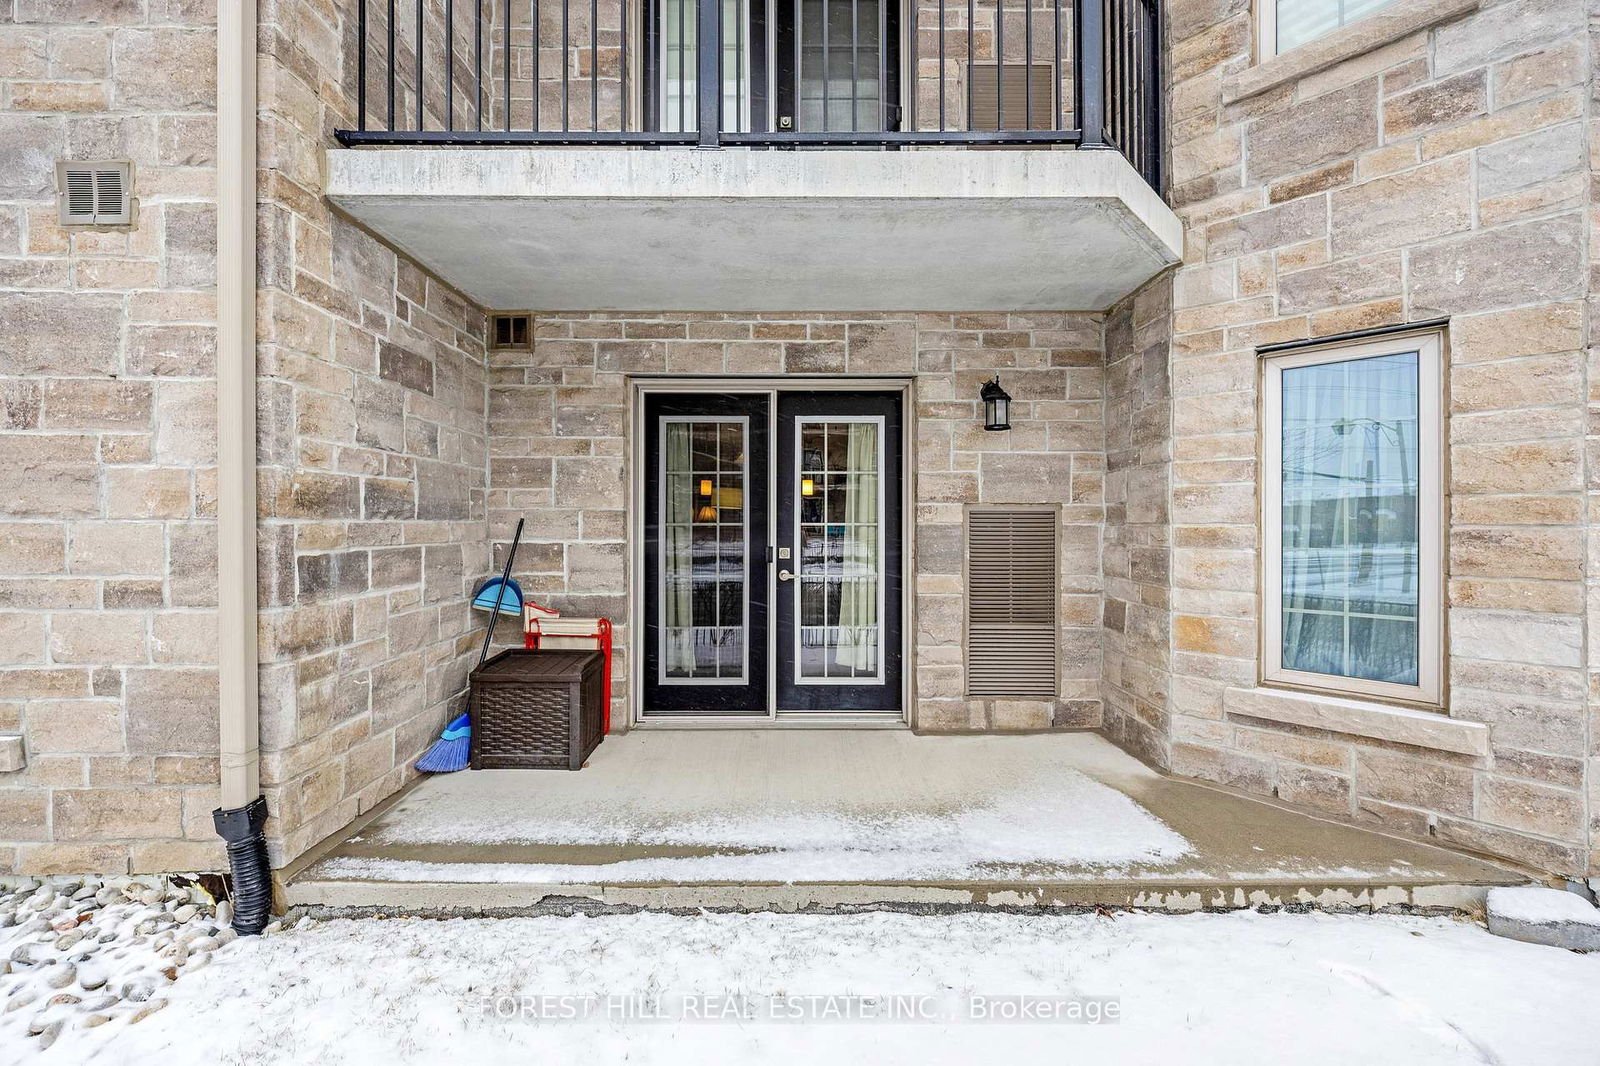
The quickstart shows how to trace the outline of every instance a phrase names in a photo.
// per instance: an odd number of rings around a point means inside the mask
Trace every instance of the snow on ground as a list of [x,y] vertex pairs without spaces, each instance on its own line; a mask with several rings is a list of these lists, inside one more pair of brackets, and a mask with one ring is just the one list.
[[[0,1062],[132,1064],[478,1062],[844,1063],[1101,1062],[1130,1063],[1497,1063],[1595,1062],[1600,1043],[1600,1012],[1594,1009],[1600,958],[1499,939],[1462,920],[1396,917],[1259,914],[1017,916],[991,913],[932,916],[874,913],[848,916],[650,914],[502,919],[328,921],[230,945],[210,966],[171,985],[169,1007],[133,1026],[118,1020],[90,1030],[67,1030],[50,1050],[0,1043]],[[972,1015],[1029,1006],[1064,1016],[1098,1016],[1101,1023],[978,1021]],[[685,1020],[684,1012],[748,1014],[746,1020]],[[589,1020],[553,1020],[553,1014],[597,1011]]]
[[192,878],[52,878],[0,879],[0,1053],[9,1048],[47,1048],[67,1030],[124,1022],[134,1025],[168,1006],[164,993],[178,979],[202,970],[217,952],[238,939],[227,923],[228,903],[213,906],[210,895]]
[[1576,894],[1537,885],[1493,888],[1489,891],[1488,903],[1492,912],[1506,918],[1532,923],[1572,921],[1587,924],[1600,924],[1600,917],[1594,905]]
[[[470,820],[446,804],[416,804],[377,834],[381,844],[524,844],[651,847],[712,852],[629,858],[598,865],[479,864],[476,873],[451,863],[448,879],[572,882],[931,880],[999,876],[1037,865],[1101,868],[1139,863],[1166,863],[1193,852],[1189,842],[1129,797],[1074,770],[1057,766],[1020,776],[1009,785],[938,809],[828,809],[826,796],[806,811],[782,812],[755,805],[734,805],[722,811],[674,810],[663,804],[632,806],[621,800],[542,813],[514,792],[507,803],[490,790],[476,796]],[[439,872],[412,860],[337,858],[319,866],[319,875],[405,880],[434,879]]]

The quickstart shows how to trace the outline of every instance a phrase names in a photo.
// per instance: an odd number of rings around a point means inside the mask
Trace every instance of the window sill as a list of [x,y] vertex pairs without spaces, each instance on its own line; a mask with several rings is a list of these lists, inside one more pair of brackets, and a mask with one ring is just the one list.
[[1489,752],[1489,728],[1484,724],[1453,719],[1442,713],[1410,709],[1340,697],[1256,687],[1227,689],[1223,700],[1226,713],[1473,756],[1486,756]]
[[1477,9],[1481,0],[1400,0],[1395,3],[1330,34],[1263,61],[1226,80],[1223,87],[1223,104],[1233,104],[1310,75],[1408,36]]

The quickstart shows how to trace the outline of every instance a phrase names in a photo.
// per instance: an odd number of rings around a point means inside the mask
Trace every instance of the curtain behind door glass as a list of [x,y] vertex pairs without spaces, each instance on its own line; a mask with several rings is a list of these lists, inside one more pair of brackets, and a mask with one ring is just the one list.
[[880,429],[876,423],[846,422],[800,421],[798,496],[800,542],[796,606],[799,616],[797,677],[808,681],[876,677],[879,673],[881,552]]
[[1282,379],[1282,667],[1291,670],[1412,685],[1419,680],[1418,622],[1419,548],[1418,503],[1418,356],[1414,352],[1283,370]]
[[663,653],[667,675],[671,677],[693,676],[695,664],[692,602],[693,576],[690,534],[693,510],[694,485],[690,425],[686,423],[668,423],[664,426],[666,446],[665,469],[669,472],[662,490],[666,493],[666,521],[663,525],[664,553],[662,576],[663,627],[662,631]]
[[[857,675],[876,673],[878,636],[879,527],[878,488],[878,426],[868,423],[853,423],[848,425],[847,468],[844,508],[845,531],[839,619],[840,637],[836,663],[850,667]],[[842,427],[829,427],[832,432]]]

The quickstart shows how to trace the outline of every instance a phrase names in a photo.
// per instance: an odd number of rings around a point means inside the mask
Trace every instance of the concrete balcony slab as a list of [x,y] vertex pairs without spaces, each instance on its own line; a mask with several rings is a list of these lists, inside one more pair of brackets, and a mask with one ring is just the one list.
[[978,150],[826,151],[386,148],[329,150],[326,193],[338,208],[481,303],[494,309],[747,311],[862,310],[1101,310],[1131,292],[1181,256],[1182,224],[1116,151]]

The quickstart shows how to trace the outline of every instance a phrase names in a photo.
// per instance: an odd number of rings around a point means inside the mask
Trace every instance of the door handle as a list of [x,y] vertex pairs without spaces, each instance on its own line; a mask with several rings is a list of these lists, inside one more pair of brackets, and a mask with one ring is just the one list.
[[794,579],[796,575],[787,569],[780,569],[777,576],[780,581],[789,581]]

